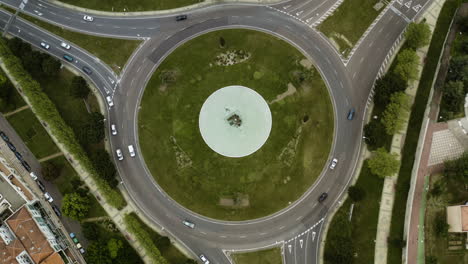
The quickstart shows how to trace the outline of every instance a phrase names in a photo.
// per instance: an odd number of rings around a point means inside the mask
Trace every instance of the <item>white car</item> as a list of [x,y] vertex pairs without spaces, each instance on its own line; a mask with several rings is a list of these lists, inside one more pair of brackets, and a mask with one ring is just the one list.
[[210,263],[208,259],[202,254],[199,256],[203,263],[205,264],[209,264]]
[[330,165],[330,169],[332,170],[336,167],[338,160],[337,158],[334,158],[331,163]]
[[183,224],[188,227],[193,229],[195,226],[195,224],[187,220],[182,221]]
[[44,42],[41,42],[40,44],[42,48],[43,46],[43,48],[48,50],[50,47],[50,45]]
[[95,19],[93,17],[88,15],[84,15],[83,19],[86,21],[91,22]]
[[117,136],[117,132],[115,124],[111,124],[111,134],[115,136],[116,134]]
[[38,179],[37,175],[33,172],[30,173],[31,178],[35,181]]
[[116,150],[116,154],[117,156],[119,161],[123,160],[124,158],[121,150],[119,149]]
[[111,97],[109,96],[107,96],[106,99],[109,106],[112,107],[114,105]]
[[62,48],[69,50],[71,47],[68,43],[62,42],[60,43],[62,44],[60,44]]
[[53,198],[51,196],[47,191],[45,194],[44,192],[44,196],[46,200],[50,203],[54,202],[53,201]]
[[128,148],[129,152],[131,157],[135,157],[135,153],[133,145],[129,145]]

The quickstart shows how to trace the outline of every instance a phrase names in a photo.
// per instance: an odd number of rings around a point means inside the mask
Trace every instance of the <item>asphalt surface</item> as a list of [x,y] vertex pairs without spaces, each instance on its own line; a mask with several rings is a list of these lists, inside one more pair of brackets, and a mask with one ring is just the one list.
[[[142,212],[155,224],[161,227],[195,255],[204,254],[214,263],[230,263],[224,253],[248,249],[261,248],[273,245],[284,245],[284,257],[287,263],[317,263],[323,223],[330,209],[335,206],[346,188],[354,171],[362,142],[362,131],[363,119],[372,85],[387,54],[409,21],[418,14],[412,7],[420,3],[422,8],[427,1],[413,1],[410,8],[395,2],[372,28],[361,42],[348,61],[344,62],[325,37],[310,26],[333,5],[336,1],[290,1],[270,6],[236,4],[206,7],[187,12],[189,19],[182,22],[175,22],[174,15],[133,17],[118,17],[94,16],[94,22],[85,22],[82,18],[84,14],[45,2],[30,0],[24,8],[25,12],[61,26],[89,34],[146,40],[128,61],[120,76],[116,76],[108,66],[85,51],[72,44],[72,49],[66,51],[59,47],[61,39],[18,18],[11,21],[7,31],[37,46],[42,41],[51,44],[51,48],[46,51],[60,59],[66,52],[77,60],[70,65],[80,70],[85,64],[94,71],[88,77],[98,88],[103,96],[111,96],[115,106],[108,108],[107,119],[110,124],[117,124],[118,136],[109,136],[113,151],[119,147],[124,151],[125,160],[116,162],[121,179],[130,196]],[[337,157],[339,161],[335,170],[324,169],[320,178],[300,199],[281,211],[270,216],[249,221],[235,222],[218,221],[198,215],[183,208],[164,193],[151,176],[139,151],[137,124],[139,104],[144,88],[155,69],[170,52],[189,39],[209,31],[225,28],[239,28],[243,27],[264,31],[282,38],[298,48],[313,61],[326,81],[333,101],[335,113],[335,130],[333,147],[329,158]],[[188,229],[180,223],[184,218],[196,223],[196,229]],[[136,158],[130,158],[126,147],[131,144],[136,145]],[[345,119],[351,106],[357,109],[353,122]],[[0,20],[3,27],[9,20],[11,15],[0,11]],[[317,199],[322,192],[327,192],[329,196],[325,202],[318,204]],[[20,0],[0,0],[12,6],[19,6]]]

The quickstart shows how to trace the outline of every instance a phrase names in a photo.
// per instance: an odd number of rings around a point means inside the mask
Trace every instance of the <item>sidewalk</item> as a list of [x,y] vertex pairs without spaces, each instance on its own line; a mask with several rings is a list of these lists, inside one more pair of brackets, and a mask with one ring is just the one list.
[[20,107],[10,112],[3,114],[4,117],[7,117],[22,111],[28,109],[29,107],[29,105],[25,105],[25,106]]
[[[376,239],[375,242],[375,247],[374,264],[387,264],[388,242],[388,238],[390,233],[393,205],[395,197],[395,188],[398,177],[398,173],[396,174],[385,178],[381,201],[380,205]],[[445,0],[435,0],[423,16],[432,31],[434,31],[438,16]],[[401,159],[401,153],[404,143],[407,127],[409,121],[409,117],[408,115],[404,128],[398,133],[393,136],[391,148],[390,152],[397,154],[399,159]],[[413,103],[419,83],[417,79],[416,81],[409,83],[405,93],[411,97],[411,101]],[[423,67],[423,62],[428,50],[428,46],[416,50],[420,60],[418,67],[419,73],[419,79],[421,75]]]
[[115,16],[143,16],[158,15],[173,14],[188,11],[194,9],[206,7],[217,4],[219,5],[224,4],[229,4],[238,3],[263,5],[278,3],[285,1],[286,0],[206,0],[202,2],[195,4],[178,8],[162,10],[147,11],[129,12],[118,12],[104,11],[84,8],[61,2],[57,0],[47,0],[55,5],[82,12],[96,15]]

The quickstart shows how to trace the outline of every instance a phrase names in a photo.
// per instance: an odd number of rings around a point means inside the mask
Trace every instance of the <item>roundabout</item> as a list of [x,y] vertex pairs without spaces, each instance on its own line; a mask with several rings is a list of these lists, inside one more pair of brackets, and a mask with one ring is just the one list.
[[333,128],[333,110],[328,91],[320,75],[309,60],[287,43],[273,36],[253,30],[230,29],[211,32],[190,40],[172,52],[155,71],[143,93],[139,115],[139,139],[141,151],[147,167],[159,186],[180,205],[200,215],[215,219],[234,221],[244,221],[271,215],[293,203],[309,189],[320,175],[327,161],[332,142]]

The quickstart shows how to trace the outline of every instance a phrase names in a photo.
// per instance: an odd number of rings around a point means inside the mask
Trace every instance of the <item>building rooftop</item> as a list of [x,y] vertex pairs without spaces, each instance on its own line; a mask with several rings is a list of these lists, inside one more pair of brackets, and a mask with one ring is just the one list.
[[451,206],[447,207],[447,222],[449,225],[449,232],[468,232],[468,205],[459,205],[455,206]]
[[[11,206],[11,208],[10,208],[13,212],[17,210],[23,205],[27,202],[17,193],[17,192],[7,180],[7,179],[0,175],[0,204],[4,198],[5,199],[6,199]],[[2,163],[0,163],[0,166],[2,166]]]
[[[19,253],[23,250],[26,250],[29,255],[35,263],[40,263],[44,260],[48,258],[51,254],[56,253],[49,244],[45,236],[44,236],[26,208],[27,207],[23,207],[10,217],[7,221],[8,225],[17,238],[15,241],[6,247],[12,247],[11,252],[15,253]],[[63,262],[52,262],[55,263],[64,263]]]

